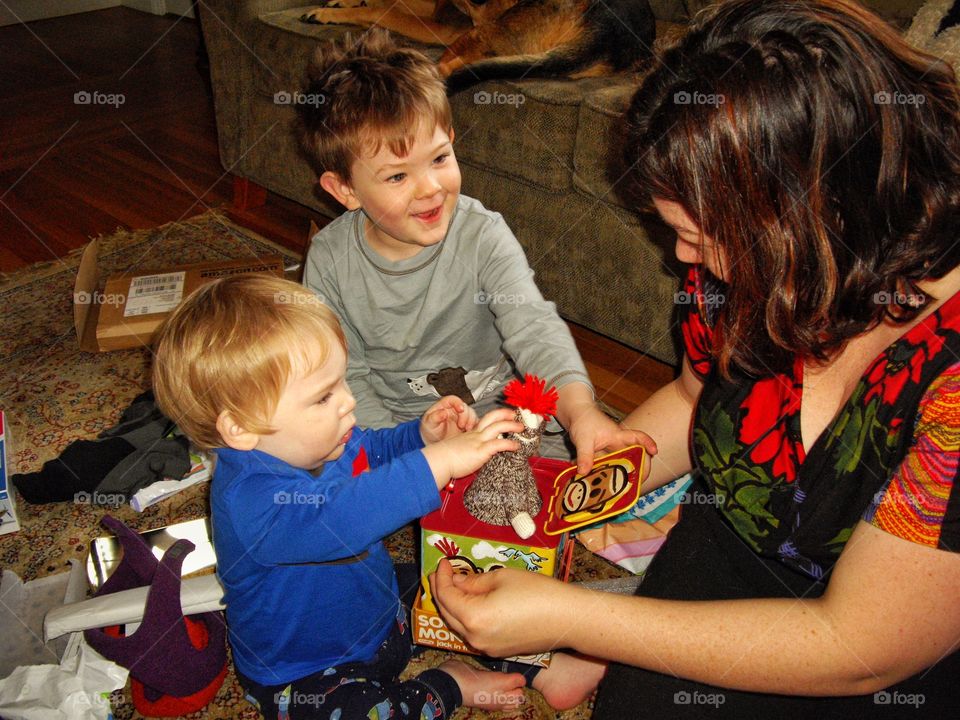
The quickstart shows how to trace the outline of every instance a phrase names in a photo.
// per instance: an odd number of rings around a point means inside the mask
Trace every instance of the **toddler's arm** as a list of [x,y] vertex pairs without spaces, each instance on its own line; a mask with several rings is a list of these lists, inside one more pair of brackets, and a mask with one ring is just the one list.
[[445,396],[431,406],[423,415],[420,425],[420,433],[425,445],[437,442],[474,429],[477,425],[479,420],[474,409],[457,396]]
[[518,444],[516,440],[501,437],[502,434],[523,432],[523,425],[514,419],[513,409],[499,409],[486,414],[479,421],[475,429],[426,446],[422,451],[433,473],[438,489],[442,488],[451,480],[474,472],[498,452],[517,450]]

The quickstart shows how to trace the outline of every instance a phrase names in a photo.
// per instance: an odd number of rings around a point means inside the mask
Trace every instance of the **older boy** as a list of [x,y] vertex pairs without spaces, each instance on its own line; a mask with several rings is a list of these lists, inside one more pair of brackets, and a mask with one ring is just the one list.
[[[645,434],[619,428],[596,407],[590,381],[567,327],[537,289],[522,249],[500,216],[460,193],[461,178],[453,150],[454,131],[445,87],[434,66],[421,52],[396,46],[386,32],[369,31],[361,40],[322,45],[312,66],[308,92],[324,101],[301,107],[303,145],[320,168],[320,185],[349,210],[315,236],[306,261],[304,283],[332,306],[341,319],[350,349],[348,378],[357,396],[357,417],[362,424],[382,428],[417,416],[439,396],[453,393],[482,412],[495,406],[505,382],[517,372],[536,374],[559,388],[558,418],[576,447],[579,470],[589,470],[596,450],[641,442],[653,453],[656,447]],[[543,445],[544,455],[569,456],[560,443]]]
[[249,275],[225,279],[202,287],[173,313],[159,332],[153,382],[158,404],[199,447],[217,450],[217,465],[211,488],[212,521],[218,573],[224,588],[230,641],[238,678],[265,716],[367,718],[376,709],[381,716],[448,718],[460,704],[497,709],[521,702],[524,676],[477,670],[453,660],[403,683],[396,679],[410,657],[411,638],[394,568],[381,538],[439,505],[439,489],[453,478],[473,471],[498,451],[516,448],[499,434],[520,429],[507,410],[494,412],[481,419],[458,398],[440,398],[421,418],[391,429],[366,431],[355,428],[354,400],[346,381],[346,346],[336,318],[315,296],[294,283],[270,277]]

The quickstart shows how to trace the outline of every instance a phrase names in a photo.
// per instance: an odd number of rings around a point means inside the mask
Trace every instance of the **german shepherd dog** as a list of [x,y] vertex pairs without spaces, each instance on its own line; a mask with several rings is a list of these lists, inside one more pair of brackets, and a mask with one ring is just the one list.
[[[311,10],[300,17],[304,22],[326,24],[377,25],[422,43],[447,46],[439,62],[440,73],[447,79],[448,92],[453,93],[487,79],[518,79],[528,77],[593,77],[634,69],[650,56],[655,30],[654,17],[646,0],[330,0],[325,6]],[[460,13],[451,12],[448,2]]]

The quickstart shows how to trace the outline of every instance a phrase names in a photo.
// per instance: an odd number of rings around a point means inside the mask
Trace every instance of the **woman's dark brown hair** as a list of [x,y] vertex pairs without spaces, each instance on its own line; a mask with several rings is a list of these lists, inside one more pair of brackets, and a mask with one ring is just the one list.
[[945,63],[906,44],[895,30],[859,5],[838,0],[812,2],[736,0],[719,5],[697,18],[689,34],[658,58],[628,110],[628,149],[635,189],[648,201],[651,196],[678,202],[726,254],[727,297],[719,316],[716,353],[721,371],[728,376],[731,366],[757,376],[786,369],[794,355],[823,361],[853,337],[876,325],[886,315],[903,322],[918,314],[916,281],[941,277],[960,262],[960,95],[952,69]]

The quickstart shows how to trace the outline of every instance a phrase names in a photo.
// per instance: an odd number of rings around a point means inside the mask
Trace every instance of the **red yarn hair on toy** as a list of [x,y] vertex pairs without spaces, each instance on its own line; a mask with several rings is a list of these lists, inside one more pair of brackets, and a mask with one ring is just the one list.
[[558,390],[552,386],[545,390],[545,380],[527,373],[523,382],[515,378],[505,386],[504,391],[506,403],[515,407],[527,409],[531,412],[545,417],[555,415],[558,398]]
[[460,549],[455,542],[449,538],[443,537],[433,545],[447,557],[453,557],[460,554]]

